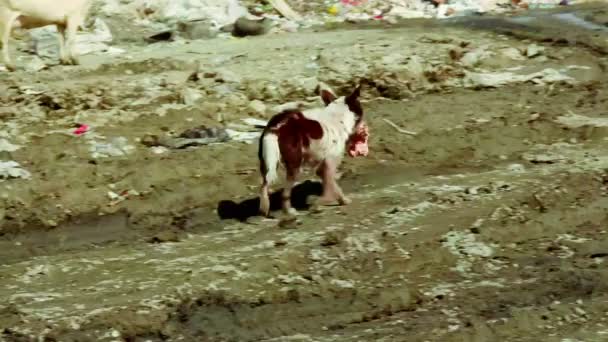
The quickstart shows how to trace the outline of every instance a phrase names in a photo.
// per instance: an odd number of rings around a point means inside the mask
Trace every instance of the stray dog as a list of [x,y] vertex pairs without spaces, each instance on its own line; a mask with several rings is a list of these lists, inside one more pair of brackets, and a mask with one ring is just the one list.
[[260,192],[260,213],[268,218],[270,210],[269,186],[277,181],[279,164],[284,165],[286,172],[286,182],[282,194],[282,210],[289,216],[295,215],[296,211],[291,205],[291,191],[304,167],[316,167],[316,174],[322,179],[323,193],[316,203],[320,205],[330,205],[336,202],[341,205],[349,204],[351,200],[345,195],[337,183],[337,170],[348,147],[350,156],[367,155],[367,127],[363,120],[363,109],[359,100],[361,84],[350,95],[338,97],[329,89],[321,89],[320,94],[325,106],[301,111],[297,109],[287,109],[273,116],[264,129],[260,138],[258,154],[261,174],[263,180]]

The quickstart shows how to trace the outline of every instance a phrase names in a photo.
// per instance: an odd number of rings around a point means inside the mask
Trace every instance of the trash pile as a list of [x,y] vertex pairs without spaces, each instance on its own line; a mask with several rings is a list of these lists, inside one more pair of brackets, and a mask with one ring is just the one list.
[[549,8],[585,2],[586,0],[463,0],[338,0],[326,1],[326,19],[333,17],[338,21],[383,20],[394,20],[400,18],[436,18],[440,19],[457,16],[488,13],[498,13],[521,9]]
[[238,18],[247,14],[247,9],[237,0],[199,0],[195,1],[189,0],[138,0],[134,1],[112,0],[105,0],[100,9],[100,14],[109,16],[118,15],[131,15],[135,17],[137,23],[147,25],[168,25],[176,23],[177,21],[206,20],[216,27],[220,27],[235,22]]
[[[125,50],[112,46],[113,40],[112,32],[102,18],[124,17],[136,25],[157,32],[146,39],[150,43],[158,41],[171,41],[178,37],[186,39],[209,39],[220,35],[240,37],[280,32],[293,32],[301,28],[347,21],[351,22],[375,20],[394,22],[398,19],[417,18],[435,18],[440,19],[459,16],[488,13],[499,13],[523,9],[548,8],[586,2],[590,0],[325,0],[317,2],[297,0],[268,0],[264,2],[255,0],[176,0],[139,0],[135,1],[115,0],[103,0],[92,14],[92,24],[83,31],[78,32],[75,46],[78,55],[103,52],[112,55],[123,54]],[[58,58],[57,31],[55,26],[48,26],[30,30],[33,44],[30,48],[39,58]],[[32,71],[44,69],[47,65],[40,59],[36,57],[27,62],[27,68]]]

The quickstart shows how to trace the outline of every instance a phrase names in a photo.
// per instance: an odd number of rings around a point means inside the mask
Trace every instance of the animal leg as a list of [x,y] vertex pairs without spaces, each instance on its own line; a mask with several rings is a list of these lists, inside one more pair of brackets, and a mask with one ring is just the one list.
[[[18,13],[9,12],[4,14],[6,19],[4,23],[0,23],[0,29],[2,50],[2,54],[4,63],[6,68],[10,71],[16,70],[15,66],[10,58],[9,51],[9,40],[15,20],[19,17]],[[0,18],[1,19],[5,18]]]
[[349,199],[345,197],[336,180],[337,176],[337,163],[334,161],[326,159],[319,167],[317,170],[317,175],[321,176],[323,187],[323,192],[321,197],[317,200],[317,204],[322,205],[330,205],[336,202],[342,205],[350,203]]
[[282,207],[285,214],[289,216],[296,216],[297,212],[291,205],[291,193],[294,186],[297,180],[298,172],[297,170],[288,170],[285,185],[282,194]]
[[66,29],[65,25],[56,25],[57,27],[58,34],[59,50],[59,54],[60,60],[62,64],[69,65],[70,63],[70,59],[67,53],[66,48]]
[[262,216],[268,217],[270,213],[269,187],[269,185],[265,179],[264,180],[260,190],[260,207],[259,211]]
[[81,24],[82,20],[80,15],[73,15],[67,19],[67,27],[66,31],[67,31],[66,37],[65,46],[68,52],[68,59],[66,64],[70,65],[78,65],[79,61],[75,54],[74,49],[75,51],[75,45],[76,35],[78,28]]

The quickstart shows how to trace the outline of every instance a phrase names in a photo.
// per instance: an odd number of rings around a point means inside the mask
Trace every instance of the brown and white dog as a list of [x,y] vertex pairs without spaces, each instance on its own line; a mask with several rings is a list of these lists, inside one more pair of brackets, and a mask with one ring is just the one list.
[[[297,109],[289,109],[273,116],[267,124],[260,137],[258,155],[260,163],[260,169],[263,180],[260,192],[260,213],[265,216],[269,216],[270,207],[269,196],[269,186],[277,181],[279,163],[284,165],[286,173],[286,181],[282,196],[282,209],[288,215],[293,215],[297,212],[291,206],[291,191],[304,167],[316,167],[316,174],[322,179],[323,193],[317,203],[321,205],[328,205],[336,202],[341,205],[349,204],[351,199],[347,198],[337,183],[337,169],[349,144],[367,143],[367,128],[363,120],[363,111],[360,100],[360,84],[349,96],[337,97],[330,89],[321,89],[320,94],[325,106],[301,111]],[[352,157],[361,152],[351,152]]]

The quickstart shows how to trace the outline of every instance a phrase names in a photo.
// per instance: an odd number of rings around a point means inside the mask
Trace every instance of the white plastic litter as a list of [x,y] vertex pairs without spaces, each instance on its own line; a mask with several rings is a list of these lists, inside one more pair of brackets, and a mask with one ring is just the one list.
[[27,170],[23,169],[19,163],[14,161],[0,161],[0,179],[20,178],[24,179],[28,179],[32,176]]

